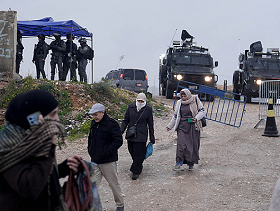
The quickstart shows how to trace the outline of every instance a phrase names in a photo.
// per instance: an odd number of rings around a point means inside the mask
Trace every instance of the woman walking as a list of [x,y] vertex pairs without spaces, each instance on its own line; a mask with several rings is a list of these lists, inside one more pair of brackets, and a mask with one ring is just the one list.
[[198,164],[199,157],[200,137],[200,132],[202,129],[202,125],[200,120],[205,116],[205,111],[203,106],[197,95],[192,95],[188,89],[183,89],[180,93],[181,99],[177,102],[175,110],[174,115],[171,120],[167,127],[167,131],[171,130],[174,126],[177,133],[177,138],[176,163],[174,169],[175,171],[180,170],[182,165],[186,163],[189,167],[189,170],[193,170],[194,164]]
[[139,93],[137,97],[136,102],[130,105],[127,110],[123,121],[121,125],[121,131],[123,134],[128,125],[128,131],[133,126],[135,126],[135,134],[129,137],[127,133],[126,138],[128,142],[128,149],[133,161],[132,166],[131,164],[130,170],[132,173],[132,180],[137,180],[142,171],[143,167],[143,162],[145,158],[146,152],[146,144],[148,137],[148,129],[149,131],[150,142],[153,144],[155,143],[153,120],[152,108],[146,104],[146,95],[143,93]]

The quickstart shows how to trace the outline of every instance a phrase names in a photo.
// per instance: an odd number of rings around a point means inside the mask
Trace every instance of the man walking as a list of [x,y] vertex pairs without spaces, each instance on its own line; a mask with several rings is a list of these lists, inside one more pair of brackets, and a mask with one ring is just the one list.
[[64,53],[66,49],[66,45],[64,41],[62,40],[61,39],[61,35],[59,32],[55,32],[53,35],[55,38],[55,40],[51,42],[50,47],[50,48],[52,51],[52,55],[50,64],[51,66],[51,80],[54,80],[56,64],[58,66],[59,80],[62,80],[63,74],[63,69],[62,62]]
[[77,81],[76,76],[77,60],[76,62],[77,49],[77,45],[73,42],[74,38],[75,38],[73,34],[67,34],[66,37],[67,37],[65,54],[64,53],[63,68],[63,76],[62,80],[65,81],[69,70],[70,68],[70,80],[75,81]]
[[45,41],[45,37],[43,34],[39,34],[38,37],[38,44],[36,44],[34,49],[33,58],[32,62],[35,63],[36,67],[37,77],[38,80],[40,77],[40,73],[41,73],[43,78],[46,79],[45,71],[44,70],[45,60],[48,54],[49,48],[48,44]]
[[90,132],[88,138],[88,152],[91,158],[91,161],[96,163],[98,167],[95,173],[97,180],[97,185],[100,185],[101,180],[104,175],[113,193],[114,197],[117,207],[116,211],[124,211],[124,202],[120,185],[118,181],[117,170],[118,150],[122,145],[123,141],[122,136],[119,125],[115,120],[111,118],[106,114],[104,105],[97,103],[94,104],[89,112],[91,114],[93,119],[91,123],[91,127]]

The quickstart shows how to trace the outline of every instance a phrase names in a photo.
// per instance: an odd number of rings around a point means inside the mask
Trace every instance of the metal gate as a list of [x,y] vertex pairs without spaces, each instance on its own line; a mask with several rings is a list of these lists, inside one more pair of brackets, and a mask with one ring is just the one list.
[[266,121],[268,108],[269,98],[272,98],[273,100],[273,107],[275,115],[275,117],[280,117],[280,80],[269,80],[265,81],[262,81],[260,85],[259,86],[259,120],[260,120],[255,127],[256,128],[257,128],[259,124]]
[[[194,94],[198,94],[199,97],[205,109],[206,113],[206,119],[210,120],[235,127],[240,127],[243,117],[245,110],[246,100],[247,100],[246,96],[240,95],[235,93],[217,89],[210,87],[185,81],[179,81],[177,87],[173,108],[174,109],[177,97],[178,92],[182,89],[187,88]],[[236,100],[234,99],[237,95],[242,100]]]

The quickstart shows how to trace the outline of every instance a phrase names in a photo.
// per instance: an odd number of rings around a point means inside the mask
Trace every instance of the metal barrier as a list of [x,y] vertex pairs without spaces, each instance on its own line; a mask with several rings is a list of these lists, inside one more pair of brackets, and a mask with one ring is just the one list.
[[[240,127],[243,117],[245,111],[245,107],[247,99],[246,96],[240,95],[236,93],[220,90],[210,87],[185,81],[179,81],[177,87],[175,98],[173,106],[173,111],[174,109],[178,92],[182,89],[187,88],[194,94],[198,94],[199,97],[205,109],[206,113],[206,119],[214,121],[220,123],[236,127]],[[233,96],[239,95],[239,98],[244,100],[235,100]]]
[[254,128],[257,128],[260,124],[265,122],[267,117],[268,106],[269,98],[272,98],[273,100],[273,107],[275,115],[275,117],[280,117],[280,80],[268,80],[266,81],[262,81],[260,85],[259,86],[259,121]]

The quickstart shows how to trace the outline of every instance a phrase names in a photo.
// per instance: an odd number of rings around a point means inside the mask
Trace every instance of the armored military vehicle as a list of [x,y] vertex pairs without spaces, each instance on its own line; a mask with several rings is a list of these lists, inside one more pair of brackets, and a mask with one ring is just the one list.
[[[261,41],[257,41],[250,45],[250,50],[245,50],[245,52],[239,55],[239,69],[233,72],[233,92],[247,96],[247,102],[251,102],[251,98],[259,97],[259,86],[263,80],[280,80],[280,67],[279,52],[279,48],[268,48],[267,52],[263,52]],[[235,99],[239,100],[240,96],[236,94]]]
[[[211,87],[216,87],[216,83],[219,77],[214,73],[213,68],[219,66],[217,61],[213,65],[213,59],[210,54],[207,48],[201,47],[196,46],[193,41],[194,37],[189,34],[186,30],[183,30],[181,36],[181,41],[173,41],[173,45],[168,48],[166,55],[160,58],[159,67],[159,95],[166,96],[167,100],[173,98],[174,92],[177,88],[178,81],[187,81],[192,83],[205,85]],[[190,85],[185,85],[192,89],[196,89],[199,87]]]

